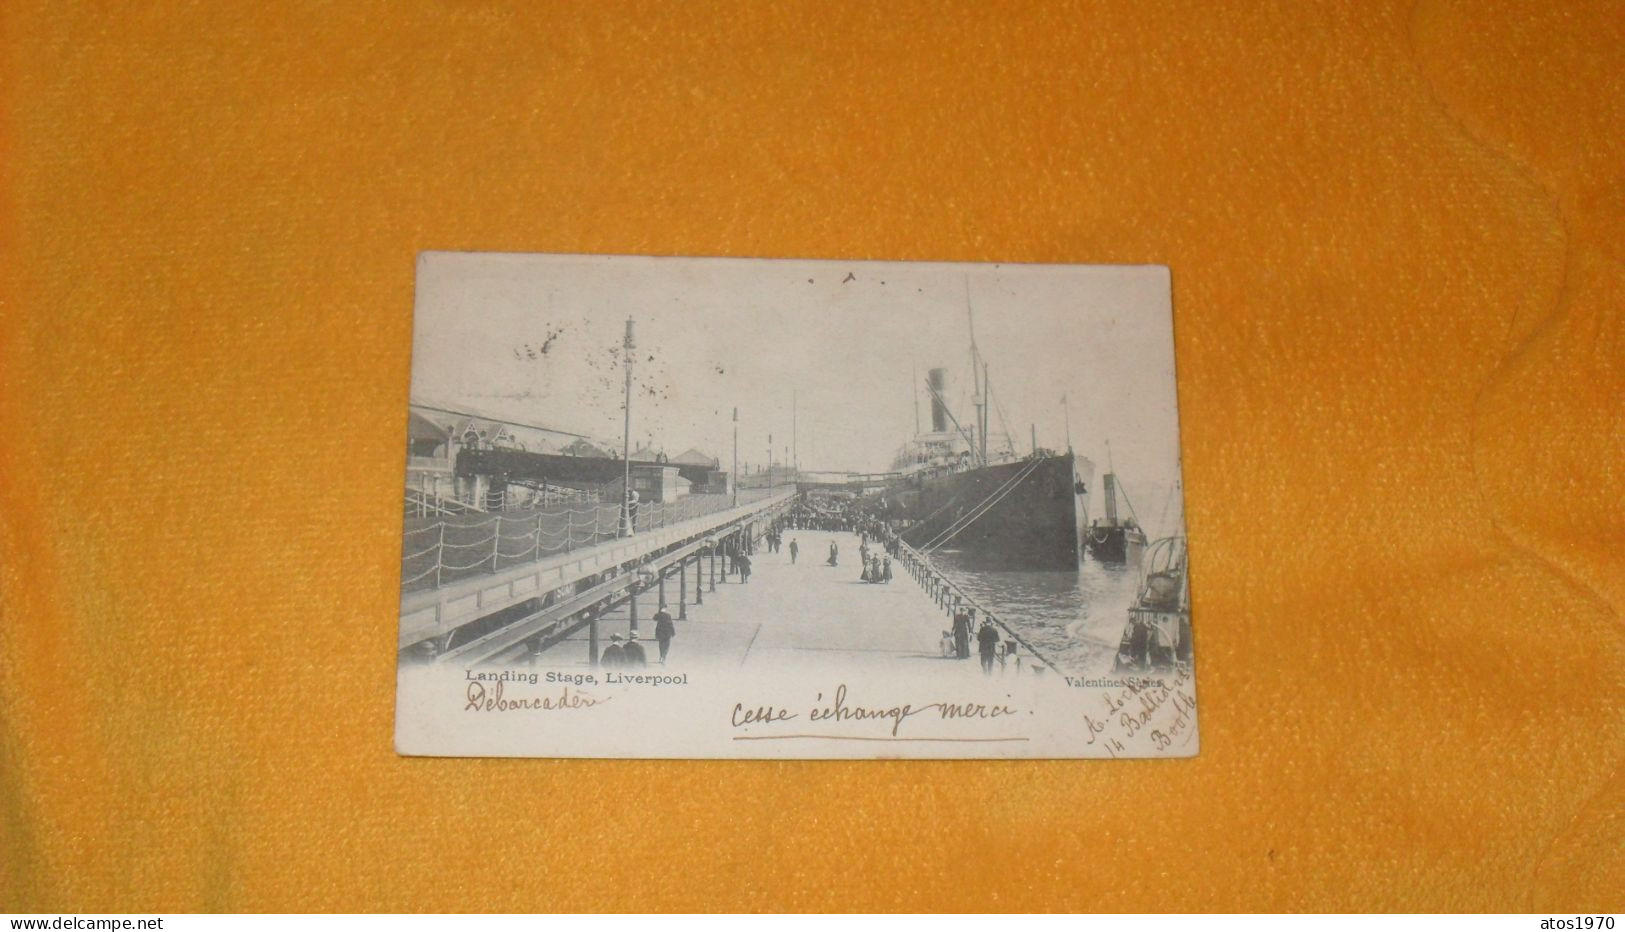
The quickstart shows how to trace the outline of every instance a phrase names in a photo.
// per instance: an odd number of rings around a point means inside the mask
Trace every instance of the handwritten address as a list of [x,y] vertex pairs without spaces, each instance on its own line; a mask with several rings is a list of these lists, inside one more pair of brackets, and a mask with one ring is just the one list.
[[1129,742],[1142,743],[1148,739],[1154,750],[1160,752],[1188,744],[1195,734],[1196,700],[1190,670],[1180,670],[1173,678],[1160,680],[1139,680],[1102,696],[1104,706],[1094,714],[1084,714],[1084,722],[1088,730],[1087,745],[1101,745],[1113,758],[1131,752]]

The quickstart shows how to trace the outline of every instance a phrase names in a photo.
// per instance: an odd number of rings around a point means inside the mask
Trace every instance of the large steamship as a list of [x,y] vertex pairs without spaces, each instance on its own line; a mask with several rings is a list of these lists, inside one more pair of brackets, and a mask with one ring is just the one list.
[[880,508],[909,544],[923,550],[958,550],[987,565],[1026,569],[1070,569],[1079,566],[1088,525],[1093,463],[1070,450],[1059,452],[1038,448],[1035,442],[1026,455],[1018,455],[1008,437],[990,449],[988,425],[992,399],[985,365],[978,365],[973,349],[975,421],[964,425],[947,405],[947,370],[930,369],[926,383],[931,413],[931,431],[918,433],[902,448],[892,466],[898,477],[881,495]]

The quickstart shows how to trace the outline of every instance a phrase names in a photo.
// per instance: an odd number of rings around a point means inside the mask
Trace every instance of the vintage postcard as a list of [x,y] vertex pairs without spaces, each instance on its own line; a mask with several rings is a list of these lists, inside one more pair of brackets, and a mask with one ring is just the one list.
[[1193,756],[1198,750],[1188,555],[1183,516],[1169,270],[1159,266],[1023,265],[451,253],[423,253],[418,262],[402,543],[396,748],[405,755],[676,758],[1085,758]]

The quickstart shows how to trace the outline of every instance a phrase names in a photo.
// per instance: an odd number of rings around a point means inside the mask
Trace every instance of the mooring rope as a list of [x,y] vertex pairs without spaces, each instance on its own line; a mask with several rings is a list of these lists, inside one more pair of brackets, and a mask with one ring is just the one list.
[[985,514],[1011,493],[1016,487],[1036,470],[1043,460],[1035,459],[991,494],[988,498],[961,517],[920,549],[930,552],[941,547]]

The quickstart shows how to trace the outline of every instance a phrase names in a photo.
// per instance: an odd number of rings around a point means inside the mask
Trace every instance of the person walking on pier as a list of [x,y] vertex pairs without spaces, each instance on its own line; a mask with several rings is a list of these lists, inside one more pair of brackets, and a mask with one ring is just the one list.
[[603,651],[598,664],[605,669],[618,669],[624,667],[624,650],[621,644],[622,636],[614,633],[611,637],[611,644]]
[[751,558],[745,554],[740,554],[736,556],[735,561],[740,573],[740,580],[741,584],[747,583],[751,574]]
[[645,651],[639,642],[637,635],[634,633],[629,635],[627,642],[622,649],[622,667],[630,669],[641,669],[647,667],[647,659]]
[[675,634],[673,615],[663,606],[654,614],[655,626],[655,636],[658,645],[660,662],[664,665],[667,659],[671,642]]
[[838,566],[838,544],[832,541],[830,544],[829,555],[827,562],[828,566]]
[[954,614],[952,630],[956,658],[961,660],[970,658],[970,642],[973,630],[972,614],[961,608]]
[[998,633],[990,621],[984,620],[977,639],[980,651],[981,664],[984,674],[991,675],[999,639]]
[[885,583],[889,583],[893,577],[891,566],[891,560],[890,556],[883,557],[882,572],[881,582]]
[[795,564],[799,550],[798,544],[795,538],[792,538],[789,544],[789,551],[792,564]]

